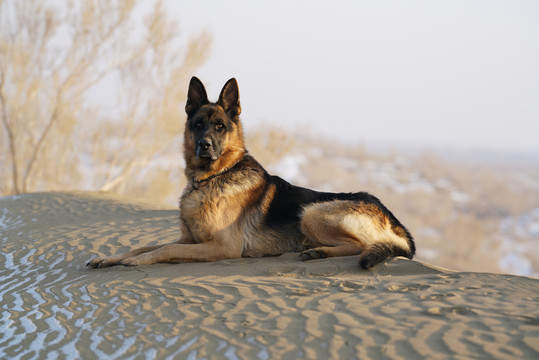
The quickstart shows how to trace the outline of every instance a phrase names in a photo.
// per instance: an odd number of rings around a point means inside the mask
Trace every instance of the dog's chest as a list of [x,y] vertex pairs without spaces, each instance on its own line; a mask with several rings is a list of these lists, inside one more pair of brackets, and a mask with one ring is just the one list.
[[183,219],[189,222],[195,221],[198,219],[203,220],[207,220],[207,218],[215,216],[217,212],[222,211],[219,206],[219,202],[215,196],[214,191],[210,190],[207,185],[193,184],[189,184],[185,190],[181,198],[180,209]]
[[184,191],[180,202],[181,219],[198,241],[204,241],[204,239],[237,223],[244,209],[244,202],[241,196],[245,191],[242,185],[234,184],[224,184],[217,182],[208,182],[200,184],[189,184]]

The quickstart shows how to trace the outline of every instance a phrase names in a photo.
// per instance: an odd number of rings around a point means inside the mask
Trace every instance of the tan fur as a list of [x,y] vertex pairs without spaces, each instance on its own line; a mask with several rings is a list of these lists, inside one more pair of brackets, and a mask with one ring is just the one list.
[[392,228],[388,218],[375,205],[343,200],[333,200],[335,201],[312,204],[305,207],[302,218],[301,225],[302,232],[307,236],[306,245],[314,247],[308,253],[318,252],[320,257],[355,255],[360,254],[365,248],[374,243],[386,242],[391,243],[400,243],[404,248],[408,246],[405,239],[395,233]]
[[[164,262],[171,263],[198,261],[213,261],[226,258],[253,257],[281,254],[287,250],[276,246],[275,239],[277,235],[270,229],[264,229],[262,225],[263,220],[262,216],[269,206],[274,196],[275,188],[264,189],[266,184],[263,177],[259,175],[246,178],[241,186],[227,186],[226,191],[211,184],[196,185],[192,181],[185,189],[180,202],[180,209],[182,224],[182,238],[176,243],[160,246],[146,247],[134,250],[124,254],[105,259],[99,258],[93,260],[89,263],[89,267],[105,267],[119,264],[131,266]],[[262,212],[256,211],[249,205],[257,201]]]
[[[372,266],[386,255],[385,245],[391,255],[391,245],[413,256],[413,241],[403,226],[385,209],[376,198],[361,192],[352,200],[338,200],[325,194],[295,187],[276,177],[270,177],[261,166],[246,151],[241,123],[237,117],[241,111],[236,81],[232,79],[223,87],[218,103],[208,103],[203,86],[198,79],[192,78],[186,110],[193,122],[185,126],[184,141],[185,174],[188,180],[180,201],[181,238],[173,244],[145,247],[107,258],[96,258],[88,263],[89,267],[96,268],[117,265],[145,265],[155,263],[172,263],[276,255],[304,246],[310,248],[301,253],[304,260],[330,256],[363,255],[372,250],[365,258],[367,262],[365,268]],[[211,137],[212,152],[219,146],[218,156],[206,152],[201,155],[196,151],[208,151],[209,143],[200,141]],[[224,125],[226,131],[218,131],[220,125]],[[203,122],[204,127],[192,127]],[[298,202],[289,202],[290,196]],[[318,196],[324,200],[316,203]]]

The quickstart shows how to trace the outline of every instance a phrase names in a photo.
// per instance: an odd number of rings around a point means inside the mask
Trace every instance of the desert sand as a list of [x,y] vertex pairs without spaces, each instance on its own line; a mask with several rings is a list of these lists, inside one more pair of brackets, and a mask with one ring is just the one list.
[[295,253],[258,259],[237,259],[210,263],[162,264],[140,267],[115,267],[95,270],[87,269],[84,264],[97,255],[106,256],[138,246],[171,242],[179,238],[178,210],[114,195],[98,193],[37,193],[0,198],[0,359],[82,358],[120,359],[213,358],[246,359],[346,358],[373,359],[498,359],[539,358],[539,279],[499,274],[457,272],[402,258],[390,259],[369,271],[360,270],[357,257],[345,257],[302,262]]

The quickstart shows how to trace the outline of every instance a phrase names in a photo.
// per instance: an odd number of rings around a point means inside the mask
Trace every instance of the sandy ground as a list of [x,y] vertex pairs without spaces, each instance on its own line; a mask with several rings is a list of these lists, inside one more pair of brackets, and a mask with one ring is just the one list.
[[494,359],[539,358],[539,280],[508,275],[455,272],[400,258],[389,260],[370,271],[360,270],[356,256],[300,262],[296,253],[289,253],[279,257],[170,265],[154,265],[136,268],[117,267],[95,270],[85,269],[85,263],[96,255],[109,255],[135,246],[171,242],[178,238],[178,211],[172,208],[146,204],[115,195],[90,193],[38,193],[0,199],[0,358],[103,358],[162,359],[168,358],[293,359],[299,358],[446,359]]

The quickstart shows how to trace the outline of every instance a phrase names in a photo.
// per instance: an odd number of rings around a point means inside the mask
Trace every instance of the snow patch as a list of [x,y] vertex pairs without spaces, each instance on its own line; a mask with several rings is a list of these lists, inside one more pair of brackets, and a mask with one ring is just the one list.
[[303,174],[302,169],[302,165],[306,163],[307,161],[306,157],[300,153],[295,155],[288,155],[284,157],[278,162],[268,167],[271,173],[279,174],[279,176],[286,180],[290,182],[305,184],[307,180]]

